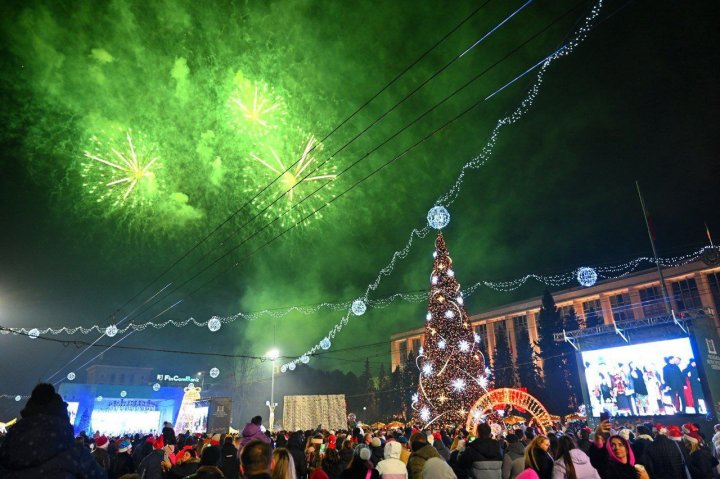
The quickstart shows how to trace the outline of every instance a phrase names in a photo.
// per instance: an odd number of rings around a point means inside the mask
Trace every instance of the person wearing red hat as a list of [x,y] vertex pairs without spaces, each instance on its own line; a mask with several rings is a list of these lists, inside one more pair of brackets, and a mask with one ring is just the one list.
[[138,474],[145,479],[163,479],[163,468],[162,464],[167,460],[163,435],[153,439],[153,451],[142,460],[138,466]]
[[109,441],[106,436],[102,435],[95,439],[95,448],[92,454],[93,457],[101,468],[107,473],[110,468],[110,457],[108,451]]
[[164,462],[163,465],[166,469],[166,479],[182,479],[195,473],[199,466],[199,462],[196,457],[194,448],[190,445],[183,447],[176,455],[176,462],[174,466],[168,461]]

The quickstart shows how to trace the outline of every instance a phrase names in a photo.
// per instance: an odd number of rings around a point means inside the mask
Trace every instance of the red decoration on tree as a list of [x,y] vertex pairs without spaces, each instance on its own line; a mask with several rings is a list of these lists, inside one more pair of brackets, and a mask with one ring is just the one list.
[[423,426],[432,425],[458,425],[465,424],[468,412],[474,403],[490,386],[483,353],[479,350],[480,340],[469,323],[460,289],[442,233],[437,234],[429,298],[427,320],[422,353],[418,356],[417,363],[420,373],[418,391],[413,403],[415,421]]

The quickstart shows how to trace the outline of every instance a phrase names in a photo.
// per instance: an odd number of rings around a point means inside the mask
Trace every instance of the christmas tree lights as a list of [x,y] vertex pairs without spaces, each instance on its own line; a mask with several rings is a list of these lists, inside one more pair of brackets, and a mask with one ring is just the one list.
[[465,423],[467,412],[477,398],[483,394],[488,386],[489,371],[486,367],[484,354],[479,349],[477,336],[471,327],[459,293],[460,287],[452,268],[452,260],[448,253],[442,233],[437,234],[429,298],[427,320],[422,352],[416,360],[420,372],[418,391],[413,398],[413,407],[417,421],[424,427],[434,423],[459,425]]

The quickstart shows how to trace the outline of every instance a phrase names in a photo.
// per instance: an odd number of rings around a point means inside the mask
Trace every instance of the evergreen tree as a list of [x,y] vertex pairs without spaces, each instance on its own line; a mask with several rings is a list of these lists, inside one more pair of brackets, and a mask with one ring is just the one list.
[[536,357],[542,361],[543,381],[543,391],[541,399],[553,414],[566,414],[571,407],[576,405],[580,394],[579,377],[577,371],[574,349],[569,343],[562,341],[557,343],[554,339],[554,334],[567,330],[577,329],[577,319],[573,311],[565,317],[561,317],[552,295],[546,290],[543,296],[541,309],[537,320],[538,340],[536,344]]
[[539,369],[536,362],[535,346],[531,343],[528,330],[524,329],[515,331],[517,350],[517,355],[516,360],[519,386],[526,388],[531,395],[538,396],[542,395],[542,384]]
[[366,358],[365,364],[362,373],[359,378],[360,385],[363,391],[362,393],[364,405],[362,421],[366,422],[375,422],[379,416],[377,398],[377,391],[370,367],[369,358]]
[[383,363],[381,363],[378,374],[378,384],[377,388],[378,392],[377,396],[378,400],[378,407],[380,415],[380,420],[384,420],[391,416],[393,412],[390,403],[390,388],[391,390],[390,378],[386,371]]
[[402,371],[402,386],[401,395],[403,414],[405,419],[408,420],[413,417],[412,404],[412,399],[418,388],[418,379],[415,354],[412,351],[407,355],[405,364]]
[[602,313],[602,308],[587,307],[585,314],[585,327],[591,328],[593,327],[600,326],[604,324],[604,319]]
[[419,384],[413,405],[414,417],[417,424],[464,424],[474,402],[484,393],[489,385],[485,367],[485,359],[478,345],[479,339],[470,326],[458,282],[452,269],[453,263],[446,246],[442,233],[438,233],[435,244],[434,260],[430,286],[427,319],[423,343],[423,353],[419,358]]
[[403,417],[403,393],[402,395],[403,387],[403,375],[401,367],[398,365],[392,373],[390,377],[390,392],[388,393],[389,401],[389,411],[394,416]]
[[497,388],[512,388],[517,386],[517,368],[513,359],[508,338],[507,332],[505,328],[496,328],[495,341],[496,345],[493,357],[492,367],[494,379],[494,386]]

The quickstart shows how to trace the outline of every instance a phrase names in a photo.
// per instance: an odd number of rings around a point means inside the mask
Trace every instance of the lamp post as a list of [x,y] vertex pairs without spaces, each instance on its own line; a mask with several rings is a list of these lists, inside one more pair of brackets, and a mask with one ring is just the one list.
[[280,355],[279,351],[276,349],[271,349],[266,355],[267,358],[271,360],[272,364],[271,377],[271,385],[270,400],[265,402],[269,409],[269,429],[271,432],[274,428],[274,412],[277,405],[274,401],[274,382],[275,366],[275,362]]

